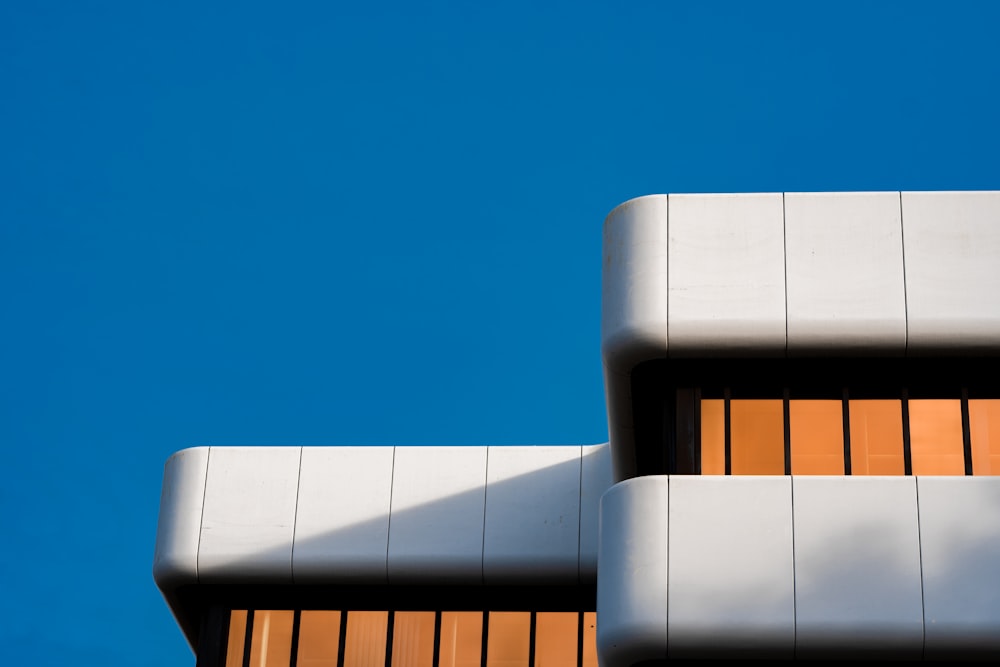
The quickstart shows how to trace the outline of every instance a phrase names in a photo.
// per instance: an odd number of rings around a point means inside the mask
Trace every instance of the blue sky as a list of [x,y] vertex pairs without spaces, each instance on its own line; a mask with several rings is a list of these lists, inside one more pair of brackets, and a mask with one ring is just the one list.
[[985,2],[637,3],[441,3],[280,5],[244,2],[220,6],[179,3],[7,2],[0,9],[0,439],[5,462],[0,504],[5,530],[0,561],[0,664],[191,665],[195,662],[150,577],[162,464],[173,451],[192,445],[596,444],[607,439],[599,350],[601,221],[612,207],[636,195],[666,192],[1000,189],[1000,4]]

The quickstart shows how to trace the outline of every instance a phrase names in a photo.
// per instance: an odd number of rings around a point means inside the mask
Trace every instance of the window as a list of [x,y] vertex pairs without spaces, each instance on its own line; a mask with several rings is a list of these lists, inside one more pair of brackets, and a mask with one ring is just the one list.
[[686,359],[650,361],[635,367],[632,377],[637,474],[830,475],[1000,475],[1000,359],[800,359],[706,360]]
[[510,611],[405,611],[251,610],[235,609],[230,612],[224,667],[484,667],[596,667],[596,612]]
[[217,586],[198,586],[204,619],[198,646],[198,667],[596,667],[596,588],[592,585],[568,586],[288,586]]

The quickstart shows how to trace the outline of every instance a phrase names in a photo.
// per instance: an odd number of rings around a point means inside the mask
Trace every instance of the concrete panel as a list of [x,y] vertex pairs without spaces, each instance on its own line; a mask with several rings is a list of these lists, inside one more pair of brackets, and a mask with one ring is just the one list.
[[209,448],[201,447],[183,450],[172,455],[165,464],[157,530],[153,570],[155,580],[161,588],[198,582],[198,552],[209,455]]
[[625,202],[614,209],[607,217],[604,224],[602,278],[602,353],[605,364],[614,371],[627,374],[636,363],[647,359],[665,356],[667,342],[668,244],[667,195],[650,195]]
[[669,293],[668,348],[670,356],[709,354],[713,356],[759,354],[784,355],[786,343],[783,202],[781,193],[771,194],[710,195],[670,195],[669,200]]
[[796,597],[796,658],[873,658],[920,659],[922,653],[923,625],[916,490],[914,477],[815,477],[799,476],[792,478]]
[[302,452],[302,458],[292,567],[295,583],[385,583],[387,579],[387,551],[394,449],[390,447],[305,447]]
[[483,576],[485,584],[520,583],[574,583],[578,580],[581,466],[581,448],[576,446],[489,447],[487,474],[485,529],[483,544]]
[[258,581],[270,583],[292,583],[291,561],[301,447],[213,447],[210,452],[207,477],[199,556],[199,578],[202,583],[221,581],[231,582]]
[[601,534],[598,564],[597,599],[597,649],[602,667],[630,667],[640,662],[665,660],[667,656],[667,554],[668,478],[664,476],[644,476],[619,483],[606,492],[601,500],[600,527]]
[[184,613],[176,593],[179,587],[198,583],[198,554],[209,454],[208,446],[182,450],[169,458],[165,465],[154,554],[153,575],[156,583],[192,647],[195,648],[194,640],[200,628],[198,618]]
[[396,447],[389,533],[388,572],[390,583],[482,583],[483,539],[486,483],[487,447]]
[[791,477],[674,476],[670,478],[668,536],[669,643],[668,654],[671,659],[773,658],[792,659],[795,645],[795,623]]
[[786,193],[785,198],[785,221],[788,345],[789,355],[822,354],[904,354],[906,341],[906,311],[899,192],[875,193]]
[[964,351],[1000,353],[1000,241],[1000,192],[988,192],[903,192],[902,199],[908,323],[908,352],[914,354]]
[[606,444],[583,446],[582,451],[580,527],[580,552],[579,573],[580,581],[584,583],[596,582],[598,549],[600,497],[613,485],[610,446]]
[[1000,477],[918,477],[917,482],[924,597],[925,642],[924,655],[926,659],[957,659],[973,657],[1000,660],[1000,524]]

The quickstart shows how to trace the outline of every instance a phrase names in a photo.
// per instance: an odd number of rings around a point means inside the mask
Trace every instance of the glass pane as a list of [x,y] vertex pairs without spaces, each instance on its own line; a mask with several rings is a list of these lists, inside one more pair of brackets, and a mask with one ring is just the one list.
[[537,612],[536,619],[535,667],[576,667],[577,661],[577,647],[579,614],[575,612]]
[[903,453],[902,409],[900,400],[853,400],[849,401],[850,446],[852,475],[903,475],[905,471]]
[[797,400],[789,401],[790,429],[791,473],[798,475],[843,475],[845,471],[843,451],[844,451],[842,400]]
[[784,427],[783,404],[781,400],[764,399],[744,400],[731,400],[731,470],[733,474],[741,474],[780,475],[784,473]]
[[488,644],[487,653],[487,667],[527,667],[529,662],[530,618],[530,612],[489,612]]
[[345,653],[344,667],[385,667],[385,647],[387,635],[388,617],[388,611],[349,611],[348,616],[344,653]]
[[596,643],[596,612],[584,612],[583,638],[582,667],[598,667]]
[[970,434],[971,438],[973,475],[1000,475],[1000,400],[994,399],[969,399]]
[[433,667],[435,612],[424,612],[400,611],[395,613],[394,618],[392,650],[391,662],[395,667]]
[[249,663],[251,667],[289,667],[291,654],[291,642],[294,612],[287,610],[256,610],[254,614]]
[[720,475],[725,474],[724,410],[724,399],[702,399],[701,404],[701,452],[702,460],[701,467],[703,475]]
[[244,651],[247,617],[247,610],[232,610],[230,620],[226,659],[226,667],[242,667]]
[[480,667],[482,646],[482,612],[442,612],[439,658],[439,667]]
[[336,667],[339,649],[339,635],[341,611],[302,611],[300,619],[299,640],[297,662],[298,667]]
[[956,399],[923,399],[909,401],[910,448],[913,475],[964,475],[965,471],[963,444],[963,438],[960,401]]

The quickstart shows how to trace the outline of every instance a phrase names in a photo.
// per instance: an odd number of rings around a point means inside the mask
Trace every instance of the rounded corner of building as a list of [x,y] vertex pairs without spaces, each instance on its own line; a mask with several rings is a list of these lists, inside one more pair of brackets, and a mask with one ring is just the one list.
[[666,319],[661,322],[636,324],[620,327],[609,333],[602,334],[601,355],[608,370],[619,375],[629,375],[634,368],[644,362],[667,357]]
[[152,577],[159,590],[166,595],[184,586],[198,583],[197,571],[187,559],[176,557],[168,544],[162,549],[157,544],[157,552],[154,557],[154,561],[152,569]]
[[625,216],[625,214],[632,212],[636,209],[641,209],[647,206],[666,202],[668,198],[668,194],[649,194],[633,197],[620,203],[610,210],[605,218],[604,224],[607,225]]
[[184,460],[188,460],[194,458],[204,457],[207,459],[208,454],[211,447],[206,445],[198,445],[184,448],[176,451],[166,458],[164,465],[169,466]]

